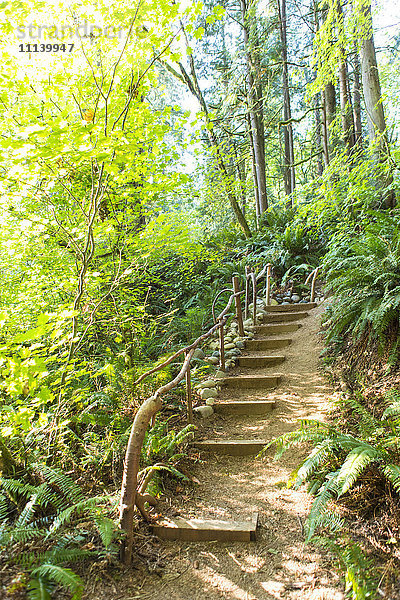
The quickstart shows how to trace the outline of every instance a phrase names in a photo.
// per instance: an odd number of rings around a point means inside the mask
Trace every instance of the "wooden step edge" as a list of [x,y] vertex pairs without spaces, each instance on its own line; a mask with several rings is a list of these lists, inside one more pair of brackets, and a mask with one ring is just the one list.
[[234,541],[244,542],[256,540],[256,533],[258,522],[258,512],[253,512],[249,520],[242,521],[203,519],[199,518],[187,519],[181,517],[173,518],[165,518],[152,526],[153,534],[162,539],[169,540],[190,541],[194,542],[211,541],[231,542]]
[[[262,344],[266,344],[267,347],[260,351],[271,350],[277,350],[288,346],[293,343],[293,338],[275,338],[267,337],[265,338],[261,338],[246,340],[245,345],[245,349],[249,351],[256,350],[256,349],[250,347],[252,346]],[[276,346],[275,348],[272,346]]]
[[276,406],[276,401],[272,400],[253,400],[247,401],[226,401],[216,402],[213,406],[214,411],[217,413],[236,413],[240,415],[246,414],[249,415],[261,415],[272,411]]
[[301,304],[297,303],[296,304],[274,305],[270,305],[265,308],[266,312],[299,312],[304,311],[311,310],[317,307],[317,303],[305,303]]
[[309,316],[309,312],[303,311],[280,312],[274,311],[276,312],[269,312],[267,316],[264,317],[266,323],[283,322],[288,318],[288,322],[292,322],[297,319],[304,319]]
[[272,384],[268,387],[274,387],[280,384],[281,379],[281,375],[236,375],[238,376],[233,376],[222,378],[218,380],[218,384],[222,386],[239,386],[249,384],[252,388],[254,383],[256,388],[258,383],[261,388],[263,384]]
[[228,439],[219,440],[209,439],[196,442],[193,442],[193,446],[200,450],[209,451],[234,456],[247,456],[253,454],[258,454],[268,442],[268,440],[253,439],[249,440],[241,439],[236,439],[232,440]]
[[282,355],[276,355],[253,354],[249,355],[242,355],[238,356],[239,363],[243,359],[247,362],[252,359],[259,360],[263,360],[267,362],[270,361],[276,363],[281,363],[285,361],[286,360],[286,356]]

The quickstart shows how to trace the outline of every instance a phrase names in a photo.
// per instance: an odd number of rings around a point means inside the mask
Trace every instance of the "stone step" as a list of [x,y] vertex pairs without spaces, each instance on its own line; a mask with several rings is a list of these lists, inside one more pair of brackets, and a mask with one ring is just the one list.
[[279,323],[275,324],[267,324],[258,326],[254,328],[255,332],[262,335],[277,335],[283,333],[287,333],[297,331],[302,325],[299,323],[292,323],[284,324]]
[[200,450],[210,451],[215,453],[236,456],[243,456],[257,454],[262,450],[267,443],[267,440],[253,439],[249,440],[243,439],[237,439],[233,440],[227,439],[220,440],[210,439],[208,440],[194,442],[193,445]]
[[299,312],[311,310],[317,306],[317,303],[305,303],[291,304],[271,305],[267,306],[265,310],[268,312],[290,312],[295,311]]
[[253,356],[240,356],[238,359],[238,365],[241,367],[257,368],[268,367],[274,366],[280,364],[285,361],[285,356],[281,355],[270,356],[262,355],[257,355]]
[[256,540],[256,531],[258,520],[258,513],[253,513],[250,520],[242,521],[214,520],[210,520],[198,518],[194,519],[186,519],[181,517],[173,518],[165,518],[152,526],[153,534],[162,539],[192,542],[218,541],[225,542],[247,542]]
[[263,415],[272,411],[276,406],[276,401],[266,400],[257,400],[255,401],[241,401],[219,402],[213,405],[213,408],[216,413],[232,414],[237,415]]
[[218,383],[228,388],[254,388],[258,389],[263,388],[273,388],[277,386],[280,382],[280,376],[278,375],[263,376],[253,375],[242,375],[238,376],[233,376],[224,378],[219,380]]
[[292,343],[292,339],[288,338],[276,339],[260,339],[246,340],[245,344],[246,350],[253,351],[260,351],[280,349],[288,346]]
[[309,316],[308,312],[293,311],[291,312],[279,312],[271,313],[265,318],[264,323],[271,323],[286,322],[295,321],[299,319],[303,319]]

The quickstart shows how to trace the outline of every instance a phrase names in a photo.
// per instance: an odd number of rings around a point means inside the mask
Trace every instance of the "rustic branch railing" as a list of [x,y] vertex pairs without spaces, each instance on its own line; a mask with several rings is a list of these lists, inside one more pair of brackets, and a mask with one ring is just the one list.
[[[141,453],[145,435],[150,422],[154,419],[156,414],[162,407],[161,397],[176,386],[185,378],[188,391],[190,387],[190,363],[196,348],[204,341],[212,336],[218,330],[220,334],[220,361],[225,368],[224,357],[224,327],[229,317],[228,312],[234,300],[236,305],[236,317],[241,313],[241,306],[239,312],[237,298],[240,305],[240,296],[244,291],[228,290],[231,294],[226,306],[216,319],[216,323],[205,333],[199,337],[191,344],[177,351],[161,364],[143,374],[135,381],[134,385],[138,384],[147,377],[165,367],[181,355],[185,355],[181,369],[173,380],[157,389],[153,395],[145,400],[136,413],[132,426],[125,456],[119,515],[119,527],[127,534],[121,552],[121,557],[125,564],[130,564],[133,546],[133,519],[136,506],[145,519],[149,519],[145,508],[145,502],[153,506],[156,500],[147,494],[143,483],[138,490],[138,477]],[[188,408],[188,421],[192,420],[191,392],[187,392]],[[238,278],[233,284],[234,288],[238,287]]]
[[268,307],[271,303],[271,291],[272,271],[272,264],[268,262],[267,266],[266,285],[266,304]]
[[270,278],[271,274],[269,267],[272,266],[268,264],[262,269],[258,275],[256,275],[254,269],[250,267],[246,266],[245,269],[246,284],[245,291],[245,319],[248,319],[249,306],[250,286],[251,281],[252,293],[252,305],[253,303],[252,317],[253,325],[256,325],[257,299],[257,283],[267,272],[267,282],[268,280],[268,271]]
[[316,283],[320,269],[319,265],[318,267],[311,272],[308,276],[305,282],[305,285],[307,285],[311,282],[310,298],[310,302],[314,302],[315,300],[315,291]]

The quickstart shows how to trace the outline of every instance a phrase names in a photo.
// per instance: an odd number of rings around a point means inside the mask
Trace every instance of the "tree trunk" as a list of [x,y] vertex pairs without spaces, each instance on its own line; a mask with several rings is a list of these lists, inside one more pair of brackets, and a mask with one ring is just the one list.
[[329,142],[329,129],[328,114],[326,98],[326,89],[321,93],[322,107],[322,139],[323,155],[325,167],[329,165],[330,161]]
[[361,82],[360,63],[358,50],[356,42],[354,49],[353,68],[354,72],[353,81],[353,110],[355,130],[355,144],[361,148],[362,144],[362,131],[361,108]]
[[[167,65],[168,70],[185,83],[190,91],[197,99],[205,116],[207,134],[210,144],[213,148],[218,169],[220,171],[224,184],[227,196],[238,223],[246,238],[250,238],[252,234],[246,219],[232,190],[230,189],[228,172],[221,151],[220,146],[215,133],[213,124],[210,118],[209,113],[208,106],[199,85],[194,62],[191,52],[188,57],[189,61],[191,77],[187,73],[182,63],[178,63],[182,74],[180,75],[172,68]],[[185,37],[186,46],[189,47],[189,45],[183,24],[181,22],[181,26]]]
[[[290,196],[294,192],[295,186],[294,148],[293,143],[293,131],[291,121],[291,110],[289,86],[288,68],[287,59],[287,27],[286,4],[286,0],[278,0],[278,13],[282,51],[282,75],[283,97],[283,119],[284,123],[283,127],[284,137],[284,183],[286,196]],[[291,199],[288,204],[292,204]]]
[[265,158],[264,143],[265,145],[263,122],[263,116],[262,101],[257,92],[259,87],[256,83],[254,75],[255,69],[255,62],[250,41],[249,30],[249,17],[248,17],[246,0],[240,0],[243,25],[243,33],[246,58],[247,74],[246,78],[248,102],[248,107],[250,122],[254,161],[254,167],[256,175],[257,187],[257,193],[259,204],[259,211],[261,214],[268,208],[266,189]]
[[[326,119],[326,115],[323,98],[323,94],[319,93],[315,95],[315,144],[318,151],[322,150],[322,154],[317,154],[317,175],[321,176],[325,167],[329,164],[328,133]],[[319,19],[316,0],[313,0],[312,4],[314,17],[314,35],[317,35],[319,28]],[[317,78],[317,71],[314,71],[314,77]]]
[[[373,35],[371,8],[370,2],[362,7],[362,12],[364,19],[361,28],[361,35],[359,41],[360,48],[361,70],[362,84],[366,110],[369,135],[371,142],[378,143],[378,150],[379,160],[383,162],[387,156],[388,152],[388,141],[384,111],[382,100],[381,89]],[[386,190],[384,199],[386,208],[393,208],[396,204],[396,198],[393,190]],[[381,182],[382,187],[387,188],[393,183],[393,177],[390,172]]]
[[254,185],[255,202],[256,216],[256,226],[258,230],[259,225],[260,213],[260,203],[259,199],[258,188],[257,175],[255,165],[256,162],[254,152],[254,147],[253,143],[251,126],[249,113],[247,116],[247,129],[250,142],[252,172]]
[[[315,143],[316,149],[320,151],[322,145],[322,141],[321,130],[322,129],[321,114],[319,107],[321,101],[320,94],[315,95]],[[320,152],[317,156],[317,175],[321,176],[323,172],[323,161]],[[323,149],[323,155],[325,152],[324,147]]]
[[[343,136],[347,151],[350,157],[352,154],[355,143],[355,130],[348,83],[348,73],[346,53],[345,47],[341,46],[340,48],[339,71],[339,84],[342,126]],[[344,18],[341,1],[337,0],[335,5],[337,20],[338,34],[339,38],[344,38]]]

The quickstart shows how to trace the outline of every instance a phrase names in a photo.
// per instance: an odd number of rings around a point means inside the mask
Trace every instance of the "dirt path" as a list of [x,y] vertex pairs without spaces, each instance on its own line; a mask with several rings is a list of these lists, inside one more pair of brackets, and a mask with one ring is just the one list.
[[[161,542],[164,567],[158,575],[147,576],[140,582],[132,575],[130,589],[117,596],[122,600],[154,598],[158,600],[215,600],[223,598],[231,600],[338,600],[344,598],[336,575],[332,572],[329,558],[304,544],[303,524],[310,505],[310,498],[302,491],[287,490],[285,484],[290,473],[303,456],[298,450],[291,450],[278,462],[273,461],[272,453],[262,460],[251,457],[236,457],[205,454],[202,462],[197,464],[194,474],[201,484],[193,488],[192,494],[181,498],[181,505],[176,507],[178,514],[187,517],[221,518],[243,520],[258,510],[260,526],[256,542],[226,544],[218,542],[197,543]],[[205,429],[205,434],[214,437],[270,438],[296,428],[299,418],[323,418],[333,393],[318,370],[318,360],[321,347],[317,336],[322,307],[313,310],[298,331],[289,335],[293,340],[292,345],[275,353],[286,354],[286,361],[277,367],[257,370],[261,374],[282,373],[282,382],[276,390],[266,392],[265,397],[277,399],[277,408],[267,417],[213,417]]]

